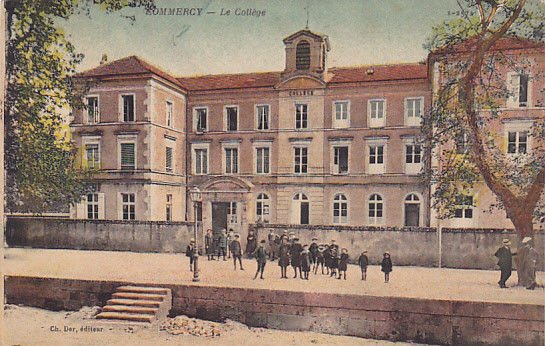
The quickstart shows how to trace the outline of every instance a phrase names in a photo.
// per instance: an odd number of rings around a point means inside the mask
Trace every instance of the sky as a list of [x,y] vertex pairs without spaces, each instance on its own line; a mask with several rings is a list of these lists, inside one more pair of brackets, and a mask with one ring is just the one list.
[[[97,66],[103,54],[107,54],[109,61],[131,55],[136,55],[176,76],[186,76],[208,74],[271,71],[281,71],[284,67],[284,47],[282,39],[306,27],[308,5],[309,30],[329,36],[331,47],[328,57],[328,67],[335,67],[422,61],[428,54],[421,46],[432,31],[432,27],[447,19],[454,19],[452,12],[459,10],[456,0],[259,0],[252,1],[230,0],[157,0],[157,8],[182,8],[172,15],[146,14],[145,10],[128,8],[118,13],[108,14],[93,8],[89,15],[77,14],[61,24],[78,50],[86,56],[79,70],[84,70]],[[237,15],[236,9],[254,9],[261,12],[261,16],[247,16]],[[202,9],[201,15],[184,15],[184,8]],[[227,10],[231,10],[230,15],[223,15]],[[135,20],[131,21],[129,16],[134,16]]]

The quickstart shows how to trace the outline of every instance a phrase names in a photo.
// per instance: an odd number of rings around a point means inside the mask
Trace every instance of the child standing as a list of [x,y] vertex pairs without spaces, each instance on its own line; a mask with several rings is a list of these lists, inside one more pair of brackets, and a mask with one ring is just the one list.
[[362,276],[362,280],[366,281],[366,275],[367,269],[369,262],[367,255],[367,251],[363,251],[360,256],[358,260],[358,263],[360,267]]
[[342,272],[344,276],[344,280],[346,280],[346,276],[347,266],[349,258],[348,252],[346,248],[342,248],[340,257],[339,262],[339,274],[338,279],[341,279],[341,272]]
[[336,277],[339,263],[339,258],[338,247],[332,246],[330,246],[331,253],[330,264],[330,277]]
[[301,259],[300,257],[301,263],[301,270],[303,275],[302,279],[303,277],[306,280],[308,280],[310,269],[311,264],[310,254],[309,250],[308,245],[305,244],[301,253]]
[[193,270],[194,256],[195,242],[194,238],[191,238],[189,245],[186,248],[186,257],[190,258],[189,259],[189,263],[191,273]]
[[321,245],[318,248],[317,254],[316,257],[316,263],[314,269],[314,274],[317,274],[318,267],[321,266],[321,273],[324,274],[324,256],[325,246]]
[[385,274],[385,283],[388,283],[389,281],[389,275],[391,271],[392,273],[392,267],[393,267],[390,255],[388,251],[386,251],[383,255],[383,259],[381,265],[381,269]]
[[255,256],[257,263],[257,270],[253,280],[255,280],[258,276],[260,273],[260,279],[264,279],[263,275],[265,266],[267,261],[267,256],[268,256],[267,252],[265,248],[266,241],[262,239],[259,245],[256,250],[255,250],[253,255]]

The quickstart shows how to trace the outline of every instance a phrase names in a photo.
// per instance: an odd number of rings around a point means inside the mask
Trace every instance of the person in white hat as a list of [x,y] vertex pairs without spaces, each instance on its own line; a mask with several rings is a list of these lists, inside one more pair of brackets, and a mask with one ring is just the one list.
[[519,261],[523,263],[522,267],[523,273],[520,273],[522,278],[519,282],[524,285],[527,289],[532,290],[537,287],[536,276],[536,266],[538,257],[538,253],[533,246],[532,237],[524,237],[521,242],[523,246],[519,249]]
[[498,283],[500,288],[507,288],[506,282],[511,275],[512,271],[512,257],[513,255],[510,248],[511,242],[507,239],[503,239],[503,245],[496,251],[495,255],[498,259],[498,263],[497,263],[500,268],[500,279]]

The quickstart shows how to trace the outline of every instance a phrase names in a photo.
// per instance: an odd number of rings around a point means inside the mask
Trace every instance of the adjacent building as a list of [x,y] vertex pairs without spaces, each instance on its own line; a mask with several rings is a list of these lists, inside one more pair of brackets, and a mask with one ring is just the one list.
[[248,224],[259,222],[282,224],[400,226],[430,226],[430,187],[419,175],[425,160],[421,124],[432,103],[434,66],[425,61],[420,63],[333,68],[327,66],[327,57],[330,47],[327,37],[307,30],[301,30],[285,38],[285,70],[274,72],[216,75],[177,78],[134,56],[103,64],[77,76],[81,82],[91,83],[85,110],[75,111],[71,127],[75,143],[81,150],[82,164],[96,169],[93,179],[96,191],[87,195],[73,211],[74,218],[175,221],[194,220],[188,190],[196,186],[203,192],[196,214],[205,229],[231,228],[244,233]]

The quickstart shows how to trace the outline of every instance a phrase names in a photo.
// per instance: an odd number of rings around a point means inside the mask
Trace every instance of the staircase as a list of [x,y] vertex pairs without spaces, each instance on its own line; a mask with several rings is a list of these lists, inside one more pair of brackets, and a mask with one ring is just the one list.
[[172,306],[172,295],[170,289],[158,287],[132,286],[119,286],[115,292],[99,314],[94,318],[106,321],[113,321],[129,323],[142,323],[151,324],[166,318]]

